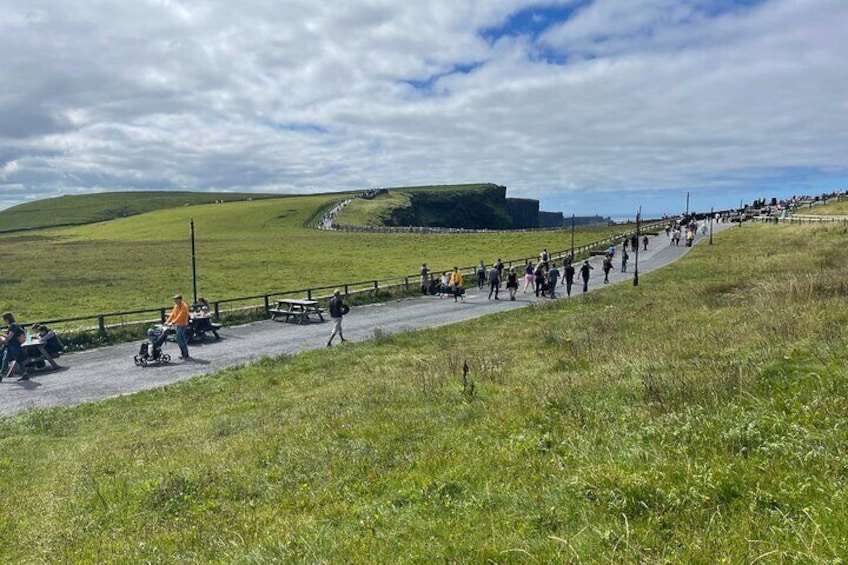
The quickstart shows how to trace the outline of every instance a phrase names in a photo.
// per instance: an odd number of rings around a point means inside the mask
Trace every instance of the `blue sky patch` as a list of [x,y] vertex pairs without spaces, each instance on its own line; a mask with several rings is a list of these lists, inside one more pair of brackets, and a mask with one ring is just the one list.
[[559,5],[541,6],[523,9],[511,15],[501,26],[484,29],[480,31],[480,36],[488,42],[493,43],[503,37],[511,37],[526,36],[535,39],[553,25],[562,24],[568,20],[579,10],[591,2],[581,1],[566,5]]
[[477,62],[473,63],[456,64],[452,66],[450,70],[435,74],[425,79],[410,79],[401,82],[408,84],[417,90],[425,90],[430,91],[438,80],[445,77],[456,74],[469,74],[482,65],[482,63]]

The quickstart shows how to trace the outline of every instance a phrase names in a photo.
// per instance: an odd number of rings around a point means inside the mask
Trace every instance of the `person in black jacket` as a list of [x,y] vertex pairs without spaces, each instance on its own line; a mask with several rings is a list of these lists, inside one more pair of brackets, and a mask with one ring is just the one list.
[[331,318],[333,322],[333,330],[327,343],[327,347],[330,347],[335,336],[338,335],[341,339],[342,342],[348,341],[343,337],[342,328],[342,317],[349,312],[349,307],[343,301],[340,290],[336,289],[334,292],[333,297],[329,302],[329,310]]
[[588,260],[585,260],[580,270],[580,275],[583,281],[583,291],[584,293],[588,292],[588,284],[590,276],[590,271],[594,268],[590,265]]
[[574,280],[575,273],[575,269],[573,265],[569,259],[566,264],[564,268],[564,278],[563,283],[565,284],[567,296],[570,296]]

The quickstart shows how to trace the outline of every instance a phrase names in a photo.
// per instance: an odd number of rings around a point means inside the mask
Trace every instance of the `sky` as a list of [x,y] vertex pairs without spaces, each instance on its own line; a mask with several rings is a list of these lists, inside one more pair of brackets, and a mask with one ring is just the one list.
[[397,186],[491,182],[507,186],[508,196],[540,199],[543,210],[627,217],[641,205],[645,214],[681,212],[689,193],[691,210],[736,207],[740,201],[848,189],[848,0],[430,0],[422,3],[397,0],[243,0],[239,2],[211,0],[0,0],[0,208],[43,197],[117,190],[174,190],[308,193]]

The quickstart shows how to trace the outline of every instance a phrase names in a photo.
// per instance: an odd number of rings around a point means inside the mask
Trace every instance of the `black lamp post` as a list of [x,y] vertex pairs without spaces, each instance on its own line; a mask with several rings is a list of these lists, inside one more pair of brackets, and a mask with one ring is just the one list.
[[636,242],[633,286],[638,286],[639,282],[638,267],[639,256],[640,240],[640,233],[641,211],[641,206],[640,204],[636,217],[636,236],[635,240]]
[[192,272],[192,278],[193,304],[197,304],[197,285],[196,262],[195,230],[194,222],[192,217],[190,224],[191,246]]
[[712,245],[713,243],[713,225],[714,213],[714,209],[712,206],[711,209],[709,221],[709,231],[710,229],[709,244]]
[[575,220],[575,216],[573,212],[571,222],[571,245],[570,262],[574,262],[574,238]]

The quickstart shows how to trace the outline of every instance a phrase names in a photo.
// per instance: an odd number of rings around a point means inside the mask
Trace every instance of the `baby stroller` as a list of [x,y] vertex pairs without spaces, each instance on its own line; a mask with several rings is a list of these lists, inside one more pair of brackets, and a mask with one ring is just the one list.
[[172,360],[170,355],[162,352],[162,346],[166,341],[168,336],[176,332],[173,329],[163,325],[158,325],[152,328],[147,331],[148,339],[141,343],[139,353],[133,357],[135,365],[144,367],[153,362],[168,363]]

